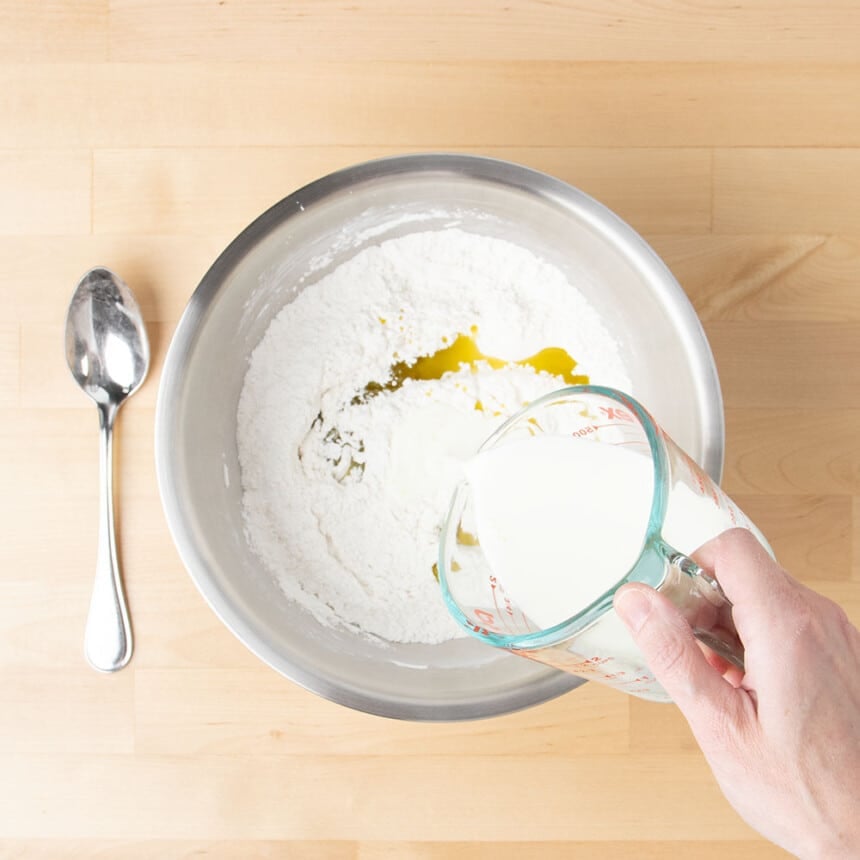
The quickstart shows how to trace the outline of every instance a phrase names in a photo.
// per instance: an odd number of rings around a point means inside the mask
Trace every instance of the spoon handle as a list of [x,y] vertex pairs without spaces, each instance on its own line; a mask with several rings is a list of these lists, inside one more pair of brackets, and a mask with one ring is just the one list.
[[112,435],[117,406],[111,403],[98,405],[100,429],[100,508],[98,549],[95,579],[85,634],[85,654],[90,665],[99,671],[112,672],[123,668],[130,660],[133,645],[130,621],[117,558],[114,524]]

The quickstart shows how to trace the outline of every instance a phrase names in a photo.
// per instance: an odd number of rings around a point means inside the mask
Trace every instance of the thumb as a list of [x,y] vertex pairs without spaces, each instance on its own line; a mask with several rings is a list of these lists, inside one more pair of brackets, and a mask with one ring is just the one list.
[[631,635],[657,680],[684,714],[696,734],[712,725],[715,711],[734,711],[736,691],[708,662],[697,642],[688,623],[668,599],[651,588],[640,583],[630,583],[619,589],[613,601],[616,612],[629,629]]

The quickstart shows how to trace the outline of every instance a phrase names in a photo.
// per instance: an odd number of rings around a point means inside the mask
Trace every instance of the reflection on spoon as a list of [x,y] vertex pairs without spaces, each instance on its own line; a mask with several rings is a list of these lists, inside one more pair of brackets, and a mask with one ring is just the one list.
[[149,346],[140,310],[129,288],[112,271],[99,267],[91,270],[82,277],[72,298],[66,320],[65,345],[67,363],[77,383],[95,402],[99,411],[101,484],[99,538],[95,581],[85,635],[85,654],[91,665],[102,672],[117,671],[129,662],[133,648],[131,626],[117,558],[114,530],[112,449],[112,429],[119,406],[143,383],[149,364]]

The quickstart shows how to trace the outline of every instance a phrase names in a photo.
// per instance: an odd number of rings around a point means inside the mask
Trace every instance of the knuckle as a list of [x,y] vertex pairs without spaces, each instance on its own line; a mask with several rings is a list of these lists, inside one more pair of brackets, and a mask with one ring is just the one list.
[[746,559],[754,543],[757,550],[758,542],[748,529],[740,527],[734,527],[722,533],[717,537],[716,541],[719,552],[727,562],[735,564],[738,559]]
[[816,614],[810,605],[804,599],[797,602],[792,615],[792,622],[795,638],[800,639],[806,638],[814,629],[816,625]]
[[792,626],[792,632],[796,641],[806,644],[827,638],[836,632],[841,632],[850,622],[845,610],[836,603],[821,595],[804,589],[798,593],[790,614],[790,622]]

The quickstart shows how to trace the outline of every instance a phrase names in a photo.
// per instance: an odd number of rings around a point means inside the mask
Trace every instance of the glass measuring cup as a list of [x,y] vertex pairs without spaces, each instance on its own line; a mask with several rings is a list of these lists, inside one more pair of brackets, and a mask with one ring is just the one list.
[[[608,572],[611,584],[599,590],[585,605],[557,606],[559,617],[543,627],[523,606],[523,578],[518,574],[507,583],[482,546],[475,492],[467,481],[458,486],[440,539],[439,580],[450,613],[469,633],[486,643],[650,700],[669,702],[612,606],[614,592],[626,582],[642,581],[662,592],[680,609],[698,639],[733,664],[743,667],[743,650],[731,617],[731,606],[715,579],[694,563],[688,555],[707,540],[732,527],[748,528],[772,555],[770,548],[761,532],[701,468],[671,440],[637,401],[621,392],[597,386],[571,386],[542,397],[503,424],[482,446],[478,455],[543,435],[576,441],[576,452],[597,460],[599,456],[632,458],[646,469],[635,474],[650,481],[644,492],[650,492],[650,510],[641,522],[619,522],[631,547],[638,547],[627,568]],[[564,489],[571,512],[591,486],[571,486]],[[565,542],[577,541],[577,523],[572,520],[563,524]],[[571,576],[588,576],[588,571],[571,570]],[[607,517],[614,516],[611,501],[604,510]],[[539,559],[538,547],[525,547]]]

